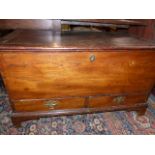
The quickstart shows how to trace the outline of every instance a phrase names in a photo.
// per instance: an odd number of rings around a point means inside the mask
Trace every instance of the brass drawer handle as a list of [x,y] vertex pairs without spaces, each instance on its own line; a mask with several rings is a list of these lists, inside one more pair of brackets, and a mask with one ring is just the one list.
[[51,109],[55,109],[53,108],[58,104],[57,101],[50,101],[52,100],[48,101],[43,105]]
[[96,58],[95,55],[91,54],[93,55],[90,55],[89,60],[90,58],[90,62],[94,62]]
[[125,97],[123,96],[118,96],[114,98],[113,101],[114,102],[118,104],[120,104],[124,102],[125,101]]

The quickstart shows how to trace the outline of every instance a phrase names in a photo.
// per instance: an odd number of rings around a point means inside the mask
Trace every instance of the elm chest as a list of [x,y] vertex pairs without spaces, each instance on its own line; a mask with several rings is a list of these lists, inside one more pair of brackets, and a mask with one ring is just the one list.
[[36,119],[40,117],[61,115],[80,114],[84,113],[108,111],[119,110],[132,110],[143,111],[147,106],[147,99],[149,94],[155,83],[155,43],[148,42],[131,37],[130,36],[112,35],[104,33],[76,33],[66,33],[59,35],[55,35],[50,31],[32,30],[34,31],[24,31],[19,30],[1,40],[0,51],[0,73],[4,82],[10,101],[13,110],[12,117],[13,122],[17,124],[23,121],[31,119]]

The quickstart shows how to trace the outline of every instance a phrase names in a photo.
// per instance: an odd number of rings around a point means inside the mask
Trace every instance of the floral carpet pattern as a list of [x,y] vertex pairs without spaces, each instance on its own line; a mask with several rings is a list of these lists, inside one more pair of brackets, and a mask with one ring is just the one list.
[[145,115],[143,116],[137,116],[136,112],[126,112],[122,111],[118,112],[109,112],[93,114],[81,115],[68,116],[56,117],[46,118],[42,118],[38,120],[34,120],[25,122],[22,123],[20,128],[18,128],[14,127],[11,121],[10,117],[11,113],[11,109],[9,104],[8,99],[4,91],[0,89],[0,134],[3,135],[58,135],[90,135],[94,134],[101,135],[115,135],[126,134],[131,135],[135,134],[137,135],[142,134],[140,135],[151,134],[155,134],[155,98],[152,94],[152,96],[149,100],[149,107]]

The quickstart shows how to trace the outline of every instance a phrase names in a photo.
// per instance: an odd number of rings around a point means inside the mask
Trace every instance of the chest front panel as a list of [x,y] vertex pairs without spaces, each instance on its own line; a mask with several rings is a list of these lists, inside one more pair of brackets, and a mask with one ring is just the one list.
[[1,73],[4,79],[4,82],[11,100],[28,99],[36,99],[61,97],[70,96],[94,96],[100,94],[111,94],[134,93],[141,93],[148,92],[152,88],[155,83],[155,62],[155,52],[144,51],[134,51],[136,52],[128,51],[119,51],[115,51],[83,52],[18,52],[1,52],[0,56],[1,66]]

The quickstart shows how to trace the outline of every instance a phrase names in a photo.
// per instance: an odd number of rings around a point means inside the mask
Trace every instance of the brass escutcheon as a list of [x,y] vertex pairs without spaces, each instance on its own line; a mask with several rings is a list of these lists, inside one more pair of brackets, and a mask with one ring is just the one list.
[[114,98],[113,101],[114,102],[118,104],[120,104],[124,102],[125,101],[125,97],[123,96],[118,96]]
[[58,104],[57,101],[56,101],[51,100],[47,101],[44,105],[49,108],[51,109],[55,108],[53,107],[56,106]]
[[96,58],[95,55],[91,54],[93,55],[90,55],[89,60],[90,58],[90,62],[94,62]]

